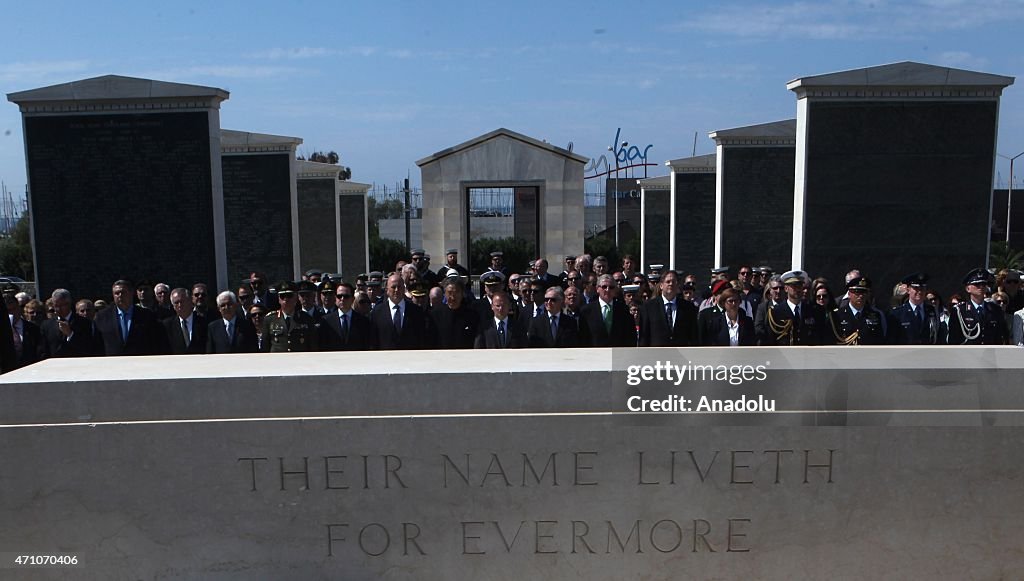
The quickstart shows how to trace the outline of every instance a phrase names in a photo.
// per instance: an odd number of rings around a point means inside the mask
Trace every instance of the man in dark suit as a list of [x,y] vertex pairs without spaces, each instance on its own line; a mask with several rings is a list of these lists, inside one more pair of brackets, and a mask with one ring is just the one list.
[[66,289],[55,289],[51,295],[56,317],[44,321],[41,330],[43,339],[42,344],[43,357],[79,357],[96,355],[96,343],[93,339],[93,331],[91,321],[75,314],[72,309],[72,302],[70,292]]
[[206,353],[216,354],[235,353],[254,353],[258,351],[258,342],[255,328],[247,317],[239,315],[240,302],[235,294],[230,291],[224,291],[217,296],[216,303],[221,316],[209,323],[207,327]]
[[435,343],[431,340],[432,330],[425,312],[410,301],[405,299],[405,286],[400,274],[392,274],[387,280],[385,288],[386,298],[374,307],[371,313],[372,344],[378,349],[384,350],[405,349],[429,349]]
[[570,317],[562,314],[562,309],[564,302],[564,295],[560,287],[554,286],[546,290],[544,295],[545,313],[530,320],[528,331],[529,346],[536,348],[567,347],[577,347],[579,341],[576,321]]
[[597,298],[582,307],[580,311],[580,345],[584,347],[637,347],[635,322],[624,303],[617,299],[618,287],[611,275],[605,274],[597,278]]
[[154,314],[146,309],[134,309],[133,300],[135,295],[134,288],[130,281],[122,279],[112,284],[113,301],[111,305],[98,313],[95,322],[103,340],[105,354],[114,356],[157,355],[167,353],[169,349],[167,345],[166,333]]
[[161,321],[166,335],[171,354],[202,354],[207,352],[207,333],[209,324],[209,319],[198,314],[188,290],[184,288],[176,288],[171,291],[171,304],[176,316]]
[[549,267],[548,261],[544,258],[537,258],[534,263],[536,274],[534,278],[541,283],[545,289],[557,285],[561,285],[561,279],[548,271]]
[[901,305],[892,309],[891,314],[890,335],[893,343],[904,345],[935,345],[943,343],[944,339],[939,332],[941,326],[935,307],[925,301],[928,277],[926,274],[916,273],[907,276],[901,282],[907,293],[907,301]]
[[767,335],[765,345],[789,346],[822,345],[834,344],[834,340],[830,340],[831,332],[828,328],[829,323],[824,309],[813,303],[808,302],[805,298],[809,278],[804,271],[790,271],[781,276],[786,298],[767,311],[766,322],[766,331]]
[[347,282],[340,282],[334,288],[336,309],[328,311],[321,319],[320,334],[321,334],[320,347],[322,351],[360,351],[369,349],[372,333],[369,319],[353,310],[355,291],[354,286]]
[[670,270],[662,275],[659,285],[662,294],[645,301],[640,308],[640,326],[639,345],[644,347],[649,346],[692,346],[698,344],[697,323],[697,310],[691,301],[683,300],[679,297],[679,278],[677,272]]
[[15,357],[12,368],[18,368],[30,365],[40,360],[43,340],[39,327],[34,323],[23,318],[23,312],[14,294],[8,292],[4,295],[7,310],[10,314],[8,318],[12,336],[12,341],[15,351]]
[[[437,334],[437,347],[441,349],[463,349],[472,348],[480,326],[481,317],[471,306],[464,301],[464,287],[459,276],[447,278],[444,284],[445,303],[430,310],[429,315]],[[488,299],[479,299],[484,302]]]
[[493,318],[484,324],[474,343],[474,349],[498,349],[523,348],[528,346],[527,332],[522,322],[508,316],[509,312],[510,300],[505,292],[495,293],[491,302]]
[[530,321],[534,318],[539,316],[545,312],[545,307],[543,298],[546,288],[543,283],[535,279],[530,279],[524,290],[524,304],[518,308],[518,318],[523,321],[525,327],[529,327]]

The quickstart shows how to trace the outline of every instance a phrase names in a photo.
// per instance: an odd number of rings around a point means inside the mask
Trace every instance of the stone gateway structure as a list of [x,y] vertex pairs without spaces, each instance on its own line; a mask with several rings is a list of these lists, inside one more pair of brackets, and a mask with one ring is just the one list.
[[[515,236],[535,244],[538,256],[546,257],[551,265],[561,264],[565,255],[577,255],[583,252],[584,226],[583,172],[587,158],[528,136],[501,128],[417,161],[421,170],[423,194],[422,236],[424,250],[435,257],[443,257],[448,248],[458,248],[460,258],[469,259],[472,218],[470,214],[470,188],[514,188],[516,197]],[[465,264],[474,273],[482,272],[487,265]]]

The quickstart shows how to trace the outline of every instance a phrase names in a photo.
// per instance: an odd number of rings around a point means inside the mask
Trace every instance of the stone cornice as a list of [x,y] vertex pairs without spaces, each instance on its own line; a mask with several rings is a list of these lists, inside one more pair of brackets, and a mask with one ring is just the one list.
[[196,111],[220,108],[220,99],[207,98],[193,99],[179,99],[124,101],[87,101],[25,102],[19,104],[20,111],[25,114],[65,114],[148,111]]

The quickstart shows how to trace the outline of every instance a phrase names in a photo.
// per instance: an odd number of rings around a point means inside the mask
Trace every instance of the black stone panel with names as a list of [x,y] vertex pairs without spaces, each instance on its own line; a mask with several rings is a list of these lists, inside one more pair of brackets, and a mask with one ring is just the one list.
[[271,281],[291,278],[293,274],[290,169],[290,154],[283,153],[268,155],[222,155],[228,271],[230,283],[234,285],[254,271],[264,272]]
[[888,296],[893,284],[910,272],[927,271],[938,290],[946,294],[959,290],[961,277],[971,269],[986,265],[997,106],[995,102],[810,102],[807,168],[805,268],[811,275],[838,280],[853,266],[873,280],[880,296]]
[[777,269],[783,269],[791,263],[795,147],[738,147],[726,148],[723,181],[723,236],[722,263],[736,268],[741,265],[770,265]]
[[354,283],[356,276],[367,271],[366,207],[365,195],[339,195],[338,199],[340,219],[342,266],[341,274],[343,279]]
[[646,270],[650,264],[658,264],[669,265],[670,237],[670,192],[666,190],[645,190],[643,203],[644,215],[644,263],[643,269]]
[[323,179],[302,179],[298,181],[298,212],[300,239],[300,268],[302,272],[314,268],[329,272],[333,271],[337,264],[337,232],[335,208],[335,181],[332,177]]
[[41,293],[46,294],[58,287],[68,288],[75,297],[109,297],[112,281],[123,276],[185,286],[197,281],[216,284],[209,117],[206,112],[75,115],[24,118],[38,282]]
[[709,275],[710,270],[714,265],[715,203],[716,174],[712,173],[676,173],[676,269],[686,273],[695,273],[702,284]]

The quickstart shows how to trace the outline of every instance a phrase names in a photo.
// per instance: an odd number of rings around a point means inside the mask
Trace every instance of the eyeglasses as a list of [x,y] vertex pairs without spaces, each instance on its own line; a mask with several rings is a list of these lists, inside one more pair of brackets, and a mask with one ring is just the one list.
[[739,270],[738,275],[743,276],[749,275],[751,274],[750,271],[740,271]]
[[532,294],[539,291],[536,290],[538,289],[526,288],[528,289],[523,289],[522,293],[527,293]]
[[828,296],[829,295],[823,294],[819,294],[815,296],[817,300],[827,300]]
[[769,287],[769,290],[773,292],[782,290],[780,286],[771,286],[773,287]]
[[200,292],[195,292],[197,293],[193,293],[193,297],[198,298],[205,297],[206,295],[206,293]]
[[[1008,301],[1002,300],[995,300],[994,302],[999,305],[1001,306],[1005,306],[1007,302]],[[47,312],[51,312],[53,311],[49,311]]]
[[255,313],[250,313],[249,317],[254,319],[259,318],[263,318],[265,315],[265,313],[259,312]]
[[556,296],[557,297],[545,297],[544,301],[547,302],[558,302],[562,300],[561,298]]
[[609,289],[616,288],[612,285],[599,285],[598,288],[605,289]]
[[575,281],[580,280],[580,277],[567,277],[567,280],[571,282]]
[[347,299],[352,298],[355,296],[353,294],[343,293],[339,293],[334,296],[339,299]]

